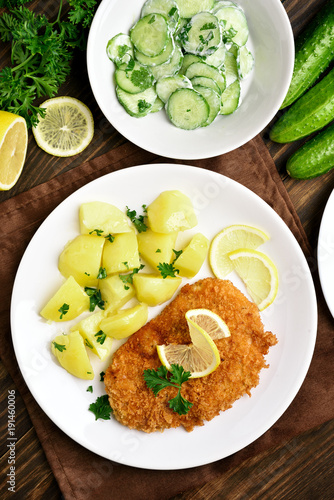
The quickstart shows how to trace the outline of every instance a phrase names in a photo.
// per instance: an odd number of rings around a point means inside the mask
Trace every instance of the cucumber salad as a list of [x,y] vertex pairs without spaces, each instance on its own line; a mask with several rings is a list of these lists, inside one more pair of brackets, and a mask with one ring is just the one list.
[[233,2],[224,0],[146,0],[140,12],[140,18],[131,28],[129,34],[119,33],[109,40],[106,49],[108,57],[115,65],[115,81],[117,98],[128,114],[138,118],[165,109],[168,117],[173,124],[181,129],[192,130],[210,125],[218,115],[229,115],[237,109],[241,102],[241,83],[250,73],[254,64],[254,58],[247,46],[248,36],[248,27],[246,18],[242,8]]

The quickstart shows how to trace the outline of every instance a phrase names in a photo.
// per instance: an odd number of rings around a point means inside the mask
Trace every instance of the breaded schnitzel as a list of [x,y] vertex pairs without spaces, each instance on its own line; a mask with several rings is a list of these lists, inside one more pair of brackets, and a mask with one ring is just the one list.
[[[104,376],[105,386],[114,415],[118,421],[130,428],[150,432],[181,426],[190,431],[231,407],[234,402],[245,394],[249,395],[252,388],[258,385],[260,369],[267,367],[264,357],[268,352],[269,348],[278,342],[274,334],[264,331],[257,306],[246,298],[230,281],[213,278],[207,278],[190,285],[185,285],[174,300],[156,317],[134,334],[117,350],[111,363]],[[156,345],[173,343],[186,344],[191,342],[185,315],[189,309],[207,308],[220,316],[229,327],[232,336],[215,341],[221,357],[221,363],[215,371],[206,377],[191,379],[182,384],[182,396],[192,403],[192,407],[186,415],[179,415],[169,407],[168,400],[176,396],[177,388],[168,387],[160,391],[156,397],[146,384],[143,375],[144,369],[157,369],[161,364],[157,354]]]

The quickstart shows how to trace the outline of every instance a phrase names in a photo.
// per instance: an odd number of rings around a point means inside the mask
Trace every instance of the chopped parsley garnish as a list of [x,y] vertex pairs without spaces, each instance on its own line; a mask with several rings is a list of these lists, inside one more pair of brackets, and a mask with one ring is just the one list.
[[172,7],[168,13],[168,16],[171,17],[177,12],[177,7]]
[[155,253],[161,253],[161,249],[158,248]]
[[144,221],[145,217],[146,216],[141,215],[137,216],[137,212],[134,210],[130,210],[128,206],[127,205],[127,210],[126,214],[134,225],[138,232],[144,232],[147,230],[147,226]]
[[176,251],[178,250],[173,249],[174,255],[175,253],[175,259],[174,257],[173,264],[176,261],[183,252],[183,250]]
[[134,69],[135,63],[134,59],[132,58],[131,57],[125,69],[126,73],[128,71],[132,71]]
[[115,239],[115,237],[111,234],[109,233],[106,237],[105,235],[105,239],[106,239],[111,243],[113,243]]
[[105,395],[101,396],[96,399],[95,403],[91,403],[89,407],[89,410],[93,412],[95,416],[95,420],[99,419],[110,420],[111,416],[112,410],[109,403],[108,395]]
[[89,339],[85,339],[85,344],[88,348],[93,349],[93,345],[87,340]]
[[118,57],[121,59],[125,54],[131,50],[131,46],[130,48],[129,46],[125,44],[123,45],[119,45],[118,48]]
[[216,29],[217,27],[217,25],[215,23],[211,22],[212,23],[207,23],[203,25],[200,29],[200,31],[212,29]]
[[174,267],[173,263],[170,264],[166,263],[159,263],[159,265],[157,267],[161,274],[163,278],[166,278],[167,276],[176,277],[175,274],[176,272],[178,275],[179,271],[179,270]]
[[124,266],[128,269],[129,269],[129,266],[127,261],[125,261],[121,263],[125,265]]
[[86,392],[94,393],[93,392],[93,387],[91,384],[86,390]]
[[107,278],[107,272],[105,268],[100,267],[97,277],[97,279],[103,279]]
[[55,349],[60,350],[58,351],[63,352],[65,349],[66,351],[66,346],[62,344],[59,344],[54,341],[51,343],[54,345]]
[[97,337],[97,342],[101,344],[102,345],[103,345],[105,341],[107,336],[106,335],[102,330],[100,330],[93,336]]
[[121,275],[120,273],[119,277],[122,281],[124,284],[124,289],[126,290],[130,289],[129,288],[128,284],[132,284],[133,282],[133,275],[137,273],[142,269],[145,267],[142,263],[139,268],[134,268],[131,273],[125,275]]
[[90,300],[90,304],[89,311],[92,312],[95,310],[95,307],[99,307],[100,309],[104,309],[104,304],[106,303],[102,299],[100,290],[90,287],[85,287],[84,289]]
[[144,378],[147,385],[153,392],[155,396],[163,389],[167,387],[174,387],[178,389],[177,395],[173,398],[169,400],[169,405],[171,409],[181,415],[187,414],[193,404],[181,396],[181,387],[182,383],[188,380],[191,375],[190,371],[185,371],[181,365],[171,364],[171,372],[169,372],[165,366],[161,366],[156,370],[150,369],[144,370]]
[[95,229],[91,231],[90,230],[89,234],[94,234],[95,232],[97,236],[102,236],[103,232],[103,230],[99,229]]
[[100,381],[103,382],[104,381],[104,377],[105,373],[103,370],[101,373],[100,371]]
[[223,31],[223,39],[224,43],[226,43],[231,42],[233,38],[237,33],[237,32],[232,26],[229,30]]
[[[130,79],[133,84],[134,85],[143,90],[144,90],[151,86],[153,82],[153,76],[146,68],[142,67],[138,70],[134,68],[132,72],[131,73]],[[149,104],[147,104],[145,100],[141,100],[138,102],[142,102],[146,105],[148,105],[144,108],[145,110],[147,106],[152,106]]]
[[69,305],[65,303],[58,309],[58,312],[62,313],[60,315],[60,319],[62,319],[64,315],[66,315],[68,313],[69,309]]
[[145,204],[143,204],[142,207],[144,213],[147,213],[147,205]]

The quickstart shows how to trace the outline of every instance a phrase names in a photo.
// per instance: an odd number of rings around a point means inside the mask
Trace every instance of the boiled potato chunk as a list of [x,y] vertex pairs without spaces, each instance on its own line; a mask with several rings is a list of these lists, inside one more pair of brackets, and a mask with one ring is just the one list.
[[79,235],[67,244],[59,258],[58,265],[59,271],[66,277],[72,275],[81,286],[96,287],[98,282],[97,278],[101,264],[102,253],[105,241],[105,238],[93,235]]
[[108,313],[117,309],[119,309],[135,296],[135,291],[134,286],[130,283],[126,283],[125,287],[118,274],[109,276],[105,279],[99,280],[99,288],[101,293],[101,297],[105,302],[106,309]]
[[156,233],[149,229],[144,232],[142,232],[137,235],[139,254],[149,265],[156,269],[159,264],[165,262],[170,263],[174,255],[173,252],[177,236],[177,232],[173,232],[168,234]]
[[179,271],[179,275],[184,277],[191,278],[195,276],[199,271],[205,260],[208,252],[209,245],[209,241],[203,234],[199,233],[194,235],[190,242],[184,249],[181,255],[179,256],[174,265]]
[[71,328],[71,331],[79,331],[84,340],[85,345],[92,350],[92,352],[98,356],[102,360],[106,358],[110,354],[112,346],[112,339],[104,334],[104,333],[100,328],[100,324],[102,320],[106,315],[105,311],[99,311],[95,313],[81,320],[81,321]]
[[92,380],[94,377],[94,373],[86,350],[83,338],[78,331],[74,331],[66,335],[59,335],[52,341],[51,350],[58,360],[61,366],[73,375],[79,378],[87,380]]
[[103,331],[103,332],[112,337],[118,339],[122,339],[131,335],[140,329],[146,322],[148,318],[148,306],[145,304],[138,304],[136,306],[122,310],[113,315],[107,317],[100,322],[100,327]]
[[134,231],[124,233],[116,234],[113,242],[106,240],[102,257],[102,267],[106,269],[107,274],[119,273],[126,272],[140,266],[138,247],[136,235]]
[[168,277],[164,278],[161,276],[153,274],[147,274],[144,273],[140,274],[133,275],[133,283],[136,290],[137,297],[139,301],[145,303],[149,306],[155,306],[169,300],[174,294],[182,281],[182,278],[178,277]]
[[109,234],[126,232],[131,230],[126,215],[118,208],[106,202],[94,201],[96,202],[91,202],[83,203],[80,207],[79,214],[80,230],[81,234],[88,234],[95,230],[101,230],[105,236]]
[[53,297],[48,302],[41,311],[40,313],[42,317],[48,320],[59,322],[68,321],[73,319],[80,315],[83,312],[89,310],[89,297],[71,275],[60,287]]
[[169,233],[177,231],[181,231],[193,228],[197,224],[197,220],[191,200],[183,193],[177,190],[163,191],[148,207],[147,210],[148,224],[152,231],[160,233]]

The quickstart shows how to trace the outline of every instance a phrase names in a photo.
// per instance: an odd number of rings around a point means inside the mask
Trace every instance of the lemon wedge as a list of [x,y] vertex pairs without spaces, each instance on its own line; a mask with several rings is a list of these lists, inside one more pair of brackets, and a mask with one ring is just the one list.
[[191,378],[198,378],[206,376],[216,370],[220,363],[220,355],[217,347],[211,336],[211,334],[216,338],[223,338],[230,335],[228,327],[219,316],[205,309],[198,309],[196,310],[191,310],[186,313],[186,318],[192,343],[188,345],[178,344],[159,345],[157,348],[158,355],[162,364],[169,370],[171,370],[171,365],[176,364],[182,366],[185,371],[191,372]]
[[26,156],[28,140],[27,126],[24,118],[12,113],[4,111],[0,111],[0,189],[2,191],[11,189],[17,182],[21,174],[24,164]]
[[258,306],[259,310],[261,311],[268,307],[274,300],[277,294],[279,281],[277,268],[270,258],[265,254],[256,250],[247,249],[236,250],[228,254],[235,270],[245,284],[249,294],[253,300]]
[[255,249],[269,239],[269,235],[263,231],[254,227],[240,224],[241,225],[232,225],[225,228],[214,237],[211,244],[209,252],[209,259],[210,265],[214,274],[217,278],[223,278],[233,271],[233,265],[228,256],[229,253],[240,248],[244,248]]
[[92,114],[87,106],[77,99],[66,96],[51,98],[39,106],[46,109],[46,113],[44,118],[40,118],[38,124],[32,129],[36,141],[39,147],[49,154],[54,156],[65,157],[73,156],[83,151],[92,140],[94,132],[94,123]]

